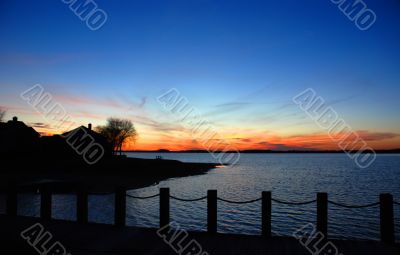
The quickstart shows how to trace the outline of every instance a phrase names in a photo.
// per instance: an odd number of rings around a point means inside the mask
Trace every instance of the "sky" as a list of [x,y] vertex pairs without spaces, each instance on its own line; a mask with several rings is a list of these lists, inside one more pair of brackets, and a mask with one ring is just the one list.
[[[6,120],[15,116],[44,135],[56,134],[81,125],[104,125],[109,117],[129,119],[133,122],[139,135],[136,140],[128,142],[123,148],[133,150],[166,150],[205,149],[200,141],[207,138],[193,136],[193,122],[183,120],[179,113],[168,110],[156,99],[174,88],[179,94],[179,98],[184,98],[200,119],[218,135],[208,139],[222,142],[217,147],[228,145],[238,149],[338,149],[337,143],[330,138],[328,130],[323,128],[291,99],[308,88],[312,88],[325,102],[325,107],[330,107],[373,149],[387,149],[400,148],[400,27],[400,2],[396,0],[364,0],[365,5],[376,14],[376,22],[367,30],[362,31],[330,0],[279,1],[171,0],[96,0],[97,7],[106,13],[107,19],[101,28],[92,31],[71,9],[67,0],[28,1],[24,0],[1,0],[0,5],[0,107],[6,110]],[[37,84],[51,97],[51,103],[61,105],[69,119],[62,124],[20,96]]]

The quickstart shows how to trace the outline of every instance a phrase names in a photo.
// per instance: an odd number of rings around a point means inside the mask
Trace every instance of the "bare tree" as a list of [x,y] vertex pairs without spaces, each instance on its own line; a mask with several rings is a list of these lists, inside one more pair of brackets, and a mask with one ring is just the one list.
[[0,122],[3,122],[4,117],[6,113],[6,111],[0,108]]
[[125,142],[129,139],[136,139],[137,135],[136,129],[131,121],[126,119],[112,118],[108,118],[106,126],[100,126],[96,128],[98,132],[104,136],[111,144],[115,153],[119,151],[122,155],[122,147]]

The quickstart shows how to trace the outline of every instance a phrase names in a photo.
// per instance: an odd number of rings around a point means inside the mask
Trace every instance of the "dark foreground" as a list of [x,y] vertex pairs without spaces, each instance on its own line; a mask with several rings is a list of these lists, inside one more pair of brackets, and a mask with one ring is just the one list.
[[[11,251],[7,254],[40,254],[19,235],[22,231],[39,222],[43,225],[45,231],[51,232],[53,242],[58,241],[65,247],[68,254],[77,255],[145,254],[152,255],[158,254],[175,255],[180,253],[175,251],[157,235],[157,229],[146,229],[134,227],[118,228],[110,225],[94,224],[80,225],[74,222],[55,220],[48,222],[44,222],[39,219],[26,217],[10,218],[6,216],[0,216],[0,244],[3,251]],[[287,237],[275,237],[267,239],[259,236],[253,236],[222,234],[210,235],[206,233],[190,232],[183,243],[193,240],[197,241],[202,248],[202,255],[211,254],[243,254],[294,255],[298,254],[305,255],[313,254],[300,244],[296,239]],[[389,246],[373,241],[353,241],[331,240],[338,249],[339,254],[359,255],[378,254],[382,255],[389,254],[400,254],[400,248],[395,246]],[[196,253],[181,252],[182,255],[196,255]],[[328,255],[336,253],[322,253]],[[50,244],[44,244],[45,248]]]
[[0,190],[4,190],[12,183],[17,185],[19,189],[30,188],[36,191],[39,184],[47,183],[51,189],[60,192],[71,192],[76,190],[76,186],[83,186],[90,191],[107,192],[114,191],[116,187],[124,187],[128,189],[136,189],[156,184],[161,181],[169,178],[182,177],[205,174],[210,170],[218,166],[218,164],[212,163],[187,163],[174,160],[127,158],[115,156],[103,160],[93,165],[88,164],[79,158],[75,159],[40,157],[1,157],[2,169],[0,172]]

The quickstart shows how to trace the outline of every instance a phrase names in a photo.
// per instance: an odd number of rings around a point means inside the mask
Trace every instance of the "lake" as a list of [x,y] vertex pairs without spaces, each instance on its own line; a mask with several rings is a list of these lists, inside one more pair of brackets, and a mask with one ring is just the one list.
[[[357,205],[373,203],[378,201],[380,193],[391,193],[396,201],[400,202],[400,155],[378,155],[376,160],[369,168],[361,169],[349,158],[344,154],[242,154],[238,163],[232,167],[214,169],[204,175],[170,179],[153,186],[129,191],[133,196],[146,196],[157,194],[160,187],[169,187],[173,196],[190,199],[206,196],[208,189],[218,189],[218,197],[236,201],[252,200],[260,197],[262,191],[272,191],[272,197],[280,200],[297,202],[315,200],[317,192],[327,192],[330,200],[351,205]],[[372,208],[350,209],[342,208],[329,204],[329,225],[328,232],[331,237],[349,239],[379,239],[379,205]],[[231,204],[218,200],[218,232],[227,233],[260,234],[261,216],[261,201],[248,204]],[[272,202],[272,230],[274,235],[291,235],[294,231],[307,223],[314,223],[316,218],[316,204],[306,205],[285,205]],[[206,200],[194,202],[182,202],[171,199],[171,221],[175,221],[187,230],[206,230]],[[127,225],[150,227],[158,227],[158,198],[143,200],[127,198]],[[91,195],[89,199],[89,220],[94,222],[113,223],[114,195]],[[165,159],[175,159],[187,162],[215,162],[209,153],[127,153],[128,157],[149,158],[161,156]],[[55,195],[53,199],[53,217],[63,219],[75,219],[75,197],[71,195]],[[20,204],[19,213],[25,215],[38,215],[40,200],[37,194],[19,195]],[[400,235],[400,206],[395,206],[396,229],[397,241]]]

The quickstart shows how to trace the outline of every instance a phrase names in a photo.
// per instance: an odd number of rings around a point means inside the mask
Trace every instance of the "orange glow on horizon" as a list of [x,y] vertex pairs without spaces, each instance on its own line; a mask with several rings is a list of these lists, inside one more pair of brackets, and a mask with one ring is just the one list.
[[[351,142],[355,141],[352,136],[347,139],[343,139],[342,134],[337,135],[334,140],[327,134],[320,133],[318,134],[307,134],[303,135],[282,137],[276,136],[273,137],[257,136],[246,138],[228,138],[223,141],[223,146],[210,147],[210,150],[223,150],[227,148],[231,150],[302,150],[306,149],[313,150],[338,150],[342,149],[338,145],[341,141],[346,142]],[[176,137],[168,140],[150,140],[138,139],[135,143],[129,142],[124,145],[123,150],[145,150],[152,151],[162,149],[166,149],[171,151],[194,150],[208,150],[207,144],[213,144],[212,141],[205,141],[206,146],[203,146],[201,142],[197,142],[192,139]],[[384,139],[375,138],[373,134],[366,134],[362,131],[356,132],[367,144],[369,146],[376,150],[393,149],[400,148],[400,137]],[[357,143],[357,145],[353,147],[350,145],[345,148],[355,148],[357,149],[363,145],[361,143]]]
[[[279,150],[283,151],[288,150],[340,150],[339,143],[343,134],[338,134],[332,139],[328,133],[317,133],[293,135],[264,134],[255,132],[251,133],[238,135],[227,134],[219,139],[203,140],[200,139],[196,140],[184,131],[177,133],[172,133],[168,134],[149,131],[146,132],[142,131],[135,141],[129,140],[123,145],[123,150],[127,150],[154,151],[164,149],[172,151],[195,150],[224,150],[228,148],[231,150]],[[355,131],[370,147],[376,150],[393,149],[400,148],[400,136],[390,133],[362,131]],[[43,128],[35,128],[43,137],[60,133],[53,129]]]

